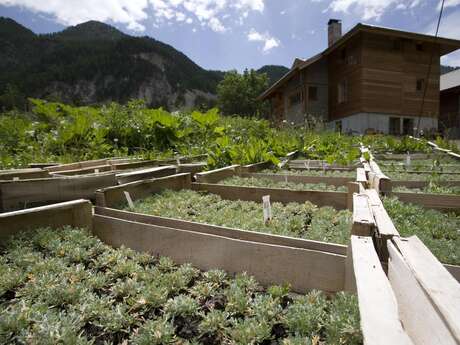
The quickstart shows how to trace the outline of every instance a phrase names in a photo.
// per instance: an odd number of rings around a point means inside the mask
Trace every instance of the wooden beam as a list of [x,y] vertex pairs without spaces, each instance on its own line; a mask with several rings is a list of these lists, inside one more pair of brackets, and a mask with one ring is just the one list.
[[239,173],[238,176],[246,178],[258,178],[269,179],[273,181],[282,182],[305,183],[317,184],[318,183],[323,183],[327,185],[332,185],[338,187],[342,186],[346,186],[348,182],[352,182],[355,180],[351,177],[342,177],[320,176],[307,176],[297,175],[281,174],[259,173]]
[[363,194],[358,194],[354,193],[353,196],[353,216],[352,235],[363,236],[372,236],[374,233],[376,225],[374,219],[374,217],[369,204],[369,199],[367,195]]
[[195,174],[195,178],[197,182],[202,183],[216,183],[222,180],[236,175],[236,172],[240,166],[238,165],[233,165],[226,167],[208,171],[202,172]]
[[253,276],[264,286],[289,282],[295,292],[304,293],[312,289],[317,289],[330,292],[335,292],[343,290],[344,284],[345,256],[318,251],[246,241],[220,236],[133,222],[99,215],[95,214],[94,219],[94,233],[104,242],[115,247],[123,245],[134,250],[170,257],[177,263],[190,263],[202,270],[207,270],[217,268],[222,269],[232,274],[244,271]]
[[389,256],[388,273],[389,279],[394,291],[398,302],[399,314],[405,330],[413,340],[415,344],[423,344],[429,345],[434,344],[453,345],[458,343],[443,319],[440,315],[408,265],[404,258],[395,246],[389,240],[388,245]]
[[8,180],[19,179],[23,180],[24,179],[28,179],[45,178],[50,177],[50,175],[48,171],[40,168],[28,168],[24,169],[16,169],[4,170],[0,170],[0,181],[4,181]]
[[361,327],[365,344],[379,345],[396,344],[405,344],[409,345],[413,343],[403,328],[399,318],[397,302],[391,286],[382,267],[374,247],[373,242],[371,237],[364,237],[352,236],[350,245],[352,250],[352,258],[354,277],[358,298],[361,322]]
[[395,238],[394,243],[401,253],[412,274],[417,281],[424,293],[429,299],[431,303],[438,312],[455,339],[457,343],[460,343],[460,285],[422,242],[415,236],[405,239]]
[[455,195],[428,193],[397,192],[390,194],[396,196],[399,200],[403,202],[416,204],[427,208],[439,210],[455,211],[460,209],[460,195]]
[[176,166],[160,166],[162,167],[157,167],[145,169],[136,170],[128,172],[118,173],[116,176],[118,184],[125,184],[130,182],[137,181],[145,179],[149,179],[162,177],[176,174]]

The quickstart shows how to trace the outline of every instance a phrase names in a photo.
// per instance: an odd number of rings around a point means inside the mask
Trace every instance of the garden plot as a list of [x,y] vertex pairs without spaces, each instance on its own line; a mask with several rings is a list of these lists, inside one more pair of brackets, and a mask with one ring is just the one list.
[[453,213],[444,213],[434,210],[427,210],[418,205],[403,202],[394,197],[383,198],[384,205],[390,217],[401,236],[406,237],[417,235],[436,257],[442,262],[446,264],[460,265],[460,235],[458,230],[460,229],[460,216]]
[[[97,205],[113,210],[105,214],[116,217],[127,217],[131,220],[135,220],[135,215],[144,214],[143,221],[150,220],[163,223],[164,218],[186,221],[177,223],[171,222],[166,226],[185,227],[191,222],[203,225],[206,230],[218,234],[222,231],[232,233],[228,228],[291,236],[335,243],[348,243],[351,229],[351,213],[347,210],[333,208],[329,205],[337,204],[336,196],[343,196],[343,203],[346,203],[347,193],[323,191],[298,191],[266,188],[231,186],[202,183],[190,183],[190,176],[185,174],[178,175],[108,188],[97,192]],[[271,201],[272,221],[264,221],[262,199],[263,195],[270,195]],[[130,198],[134,201],[133,205],[127,204],[125,192],[129,193]],[[233,231],[236,237],[247,231]],[[116,212],[115,208],[133,211]],[[320,206],[313,200],[320,200],[324,203]],[[226,169],[222,169],[221,173],[231,173]]]
[[203,344],[267,344],[271,343],[304,344],[306,339],[333,344],[362,344],[357,297],[351,294],[340,292],[331,297],[319,291],[312,291],[305,295],[291,294],[289,284],[263,287],[251,276],[245,273],[231,275],[219,269],[201,271],[189,264],[176,265],[169,257],[157,257],[125,248],[113,249],[83,230],[67,227],[60,230],[38,229],[31,235],[16,237],[8,243],[0,258],[2,281],[0,288],[1,343],[27,342],[29,338],[39,343],[70,343],[87,344],[91,343],[172,344],[198,343]]

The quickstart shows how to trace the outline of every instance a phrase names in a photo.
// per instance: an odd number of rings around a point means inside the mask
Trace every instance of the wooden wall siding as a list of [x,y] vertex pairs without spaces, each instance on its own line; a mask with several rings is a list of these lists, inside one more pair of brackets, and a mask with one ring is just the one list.
[[[328,56],[329,101],[329,122],[362,111],[362,91],[361,46],[361,34],[353,38],[341,48],[334,51]],[[342,80],[346,80],[348,84],[348,94],[347,101],[343,103],[338,104],[338,85]],[[345,48],[347,59],[352,59],[345,63],[342,59],[342,49]]]
[[416,50],[416,42],[408,40],[402,40],[396,41],[380,35],[365,33],[362,37],[362,112],[388,113],[403,116],[416,116],[420,115],[423,91],[416,91],[417,79],[422,79],[426,82],[430,59],[430,55],[433,53],[432,63],[423,112],[424,117],[438,117],[439,97],[439,47],[427,44],[422,45],[422,51]]
[[[328,70],[327,59],[323,58],[309,66],[305,69],[304,76],[305,84],[303,92],[304,92],[304,105],[305,113],[316,118],[327,120],[328,114]],[[317,100],[313,101],[309,99],[309,87],[311,86],[317,88]]]

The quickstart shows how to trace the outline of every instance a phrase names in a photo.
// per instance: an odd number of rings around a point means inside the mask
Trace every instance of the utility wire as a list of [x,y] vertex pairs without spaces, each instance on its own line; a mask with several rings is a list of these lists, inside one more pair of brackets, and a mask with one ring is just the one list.
[[[420,130],[420,124],[421,118],[423,114],[423,110],[425,102],[425,99],[429,83],[429,78],[431,73],[431,69],[433,60],[433,49],[431,49],[430,60],[428,68],[427,77],[425,82],[420,112],[420,114],[418,118],[417,129],[418,133],[416,133],[416,136],[419,136]],[[436,29],[435,38],[438,36],[439,29],[443,11],[444,5],[445,0],[442,0],[441,5],[439,16]]]

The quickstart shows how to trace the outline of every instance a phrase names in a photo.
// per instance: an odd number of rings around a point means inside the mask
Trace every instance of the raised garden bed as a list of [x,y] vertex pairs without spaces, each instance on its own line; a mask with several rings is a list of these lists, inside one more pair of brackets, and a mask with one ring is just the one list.
[[2,283],[0,287],[1,343],[25,343],[32,339],[37,343],[57,343],[100,344],[107,343],[158,344],[183,344],[187,342],[205,344],[269,344],[273,343],[304,344],[306,338],[333,344],[362,344],[357,297],[343,292],[330,297],[316,290],[304,295],[290,294],[289,284],[263,287],[250,275],[243,273],[232,275],[218,269],[201,271],[189,264],[177,265],[168,257],[157,257],[125,248],[113,249],[82,230],[67,227],[61,230],[38,229],[31,235],[20,236],[9,242],[0,257],[0,270],[2,274]]
[[334,191],[347,192],[348,190],[345,185],[341,186],[336,186],[332,184],[321,183],[310,183],[298,182],[294,179],[289,180],[289,176],[285,176],[283,181],[280,175],[277,181],[271,176],[265,176],[262,174],[254,176],[246,177],[235,176],[219,181],[219,184],[228,185],[255,187],[281,188],[285,189],[298,190],[313,190]]
[[166,190],[160,193],[141,200],[135,201],[133,210],[126,206],[125,210],[130,210],[137,213],[159,216],[239,229],[253,231],[334,243],[347,244],[349,240],[351,229],[351,213],[347,210],[337,211],[331,207],[318,207],[309,202],[301,203],[291,203],[284,205],[276,202],[271,204],[273,218],[269,223],[264,222],[261,202],[256,202],[236,200],[226,200],[215,194],[201,193],[189,190],[182,190],[176,191]]

